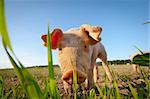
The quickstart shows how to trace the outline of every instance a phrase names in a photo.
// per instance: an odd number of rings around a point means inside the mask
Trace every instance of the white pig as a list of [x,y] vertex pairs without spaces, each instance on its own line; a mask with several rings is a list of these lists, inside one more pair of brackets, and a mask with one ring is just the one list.
[[[101,40],[100,37],[99,37],[102,31],[102,28],[98,26],[93,26],[85,24],[83,25],[82,25],[78,28],[73,28],[63,33],[61,29],[56,28],[51,34],[52,49],[58,49],[58,59],[62,73],[62,79],[64,83],[64,87],[66,91],[67,91],[72,84],[73,82],[73,71],[76,70],[77,74],[77,83],[80,84],[84,82],[87,78],[87,88],[90,88],[94,86],[94,81],[95,83],[97,82],[98,72],[98,67],[96,63],[96,59],[99,58],[101,59],[103,67],[110,81],[112,81],[112,76],[110,70],[108,66],[107,59],[107,55],[104,47],[100,41]],[[42,38],[44,42],[44,45],[47,46],[47,35],[42,35],[41,39]]]

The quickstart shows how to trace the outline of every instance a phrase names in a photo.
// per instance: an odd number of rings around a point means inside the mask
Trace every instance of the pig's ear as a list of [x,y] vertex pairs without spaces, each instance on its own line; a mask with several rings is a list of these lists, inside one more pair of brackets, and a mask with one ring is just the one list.
[[91,27],[86,25],[82,25],[80,28],[81,33],[82,31],[83,37],[83,38],[86,44],[94,45],[95,44],[99,42],[100,40],[101,42],[101,38],[99,36],[101,31],[95,31],[97,32],[90,31],[91,29],[90,30]]
[[[63,34],[61,30],[62,29],[58,29],[58,27],[56,30],[55,28],[51,34],[51,39],[52,43],[51,41],[52,49],[55,49],[59,47],[60,45],[61,39],[62,41]],[[47,47],[47,34],[45,34],[41,36],[41,38],[44,42],[44,44],[43,45]]]
[[44,44],[42,45],[47,46],[47,35],[45,34],[41,36],[41,38],[44,42]]
[[53,49],[59,48],[60,47],[60,43],[61,43],[63,37],[63,33],[61,29],[56,28],[56,30],[55,28],[51,34],[52,48]]

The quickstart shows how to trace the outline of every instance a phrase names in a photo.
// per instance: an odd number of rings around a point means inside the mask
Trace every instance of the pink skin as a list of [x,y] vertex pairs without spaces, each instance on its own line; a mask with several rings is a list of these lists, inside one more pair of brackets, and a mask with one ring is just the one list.
[[[52,48],[54,49],[58,48],[58,58],[60,65],[61,70],[63,74],[62,77],[62,79],[64,83],[64,87],[67,93],[71,86],[73,82],[72,80],[73,74],[73,70],[76,70],[77,74],[77,83],[79,84],[83,83],[87,78],[88,85],[87,87],[88,89],[92,88],[97,81],[98,75],[98,66],[96,63],[96,59],[99,58],[102,60],[103,67],[110,81],[112,81],[112,76],[109,68],[107,62],[107,55],[104,47],[100,41],[100,40],[99,36],[102,30],[101,28],[97,26],[83,25],[79,28],[74,28],[69,30],[64,33],[59,29],[55,29],[52,33],[51,38],[52,36]],[[42,38],[44,42],[44,45],[47,45],[46,36],[44,35],[43,34]]]

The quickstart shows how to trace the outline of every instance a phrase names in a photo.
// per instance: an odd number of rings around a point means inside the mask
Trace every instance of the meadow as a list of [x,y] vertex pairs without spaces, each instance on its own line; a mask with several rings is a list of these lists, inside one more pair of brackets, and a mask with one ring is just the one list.
[[[128,79],[133,88],[134,88],[140,99],[144,99],[148,98],[147,93],[146,87],[146,83],[142,75],[135,72],[132,67],[131,65],[116,65],[111,67],[116,76],[116,79],[119,92],[121,98],[133,98],[133,96],[130,88],[129,87],[127,79]],[[1,69],[0,71],[0,75],[1,75],[4,81],[4,96],[7,96],[4,98],[28,98],[25,93],[21,87],[21,84],[20,86],[19,81],[15,72],[14,69]],[[45,83],[48,82],[49,77],[48,76],[48,67],[34,67],[26,69],[32,74],[34,78],[38,83],[41,89],[44,90],[45,90]],[[54,69],[56,81],[56,86],[57,84],[59,94],[61,99],[64,98],[69,97],[67,98],[73,97],[73,93],[72,92],[72,96],[65,93],[65,91],[63,87],[63,83],[61,79],[61,71],[59,67],[55,65]],[[102,66],[99,66],[99,75],[98,84],[97,84],[100,89],[102,89],[106,88],[107,91],[114,89],[113,88],[113,84],[107,83],[106,86],[105,85],[106,81],[106,77],[103,69]],[[87,90],[85,90],[84,86],[82,86],[81,90],[77,89],[77,96],[79,99],[82,98],[87,98],[88,96]],[[149,82],[150,80],[150,69],[149,71],[148,67],[142,67],[143,71],[148,75]],[[97,90],[96,94],[96,98],[102,97],[100,94]],[[104,98],[110,98],[110,97],[106,91],[106,97],[103,97]],[[103,89],[103,93],[104,93],[104,91]],[[93,97],[94,99],[94,96]]]

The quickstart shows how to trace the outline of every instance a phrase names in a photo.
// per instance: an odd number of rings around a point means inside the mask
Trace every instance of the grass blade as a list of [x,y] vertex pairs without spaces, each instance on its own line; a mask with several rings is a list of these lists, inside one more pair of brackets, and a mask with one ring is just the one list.
[[0,34],[2,37],[2,39],[11,51],[13,52],[12,48],[9,37],[7,29],[5,15],[4,4],[4,0],[0,0]]
[[114,81],[113,85],[114,83],[116,97],[117,99],[121,99],[118,87],[118,85],[115,79]]
[[4,81],[1,75],[0,76],[0,98],[3,98],[4,92]]
[[77,79],[76,66],[75,67],[75,68],[73,72],[73,87],[74,99],[77,99]]
[[[23,68],[19,68],[19,67],[14,60],[8,51],[7,48],[8,47],[13,54],[14,55],[11,45],[9,38],[7,29],[5,16],[4,5],[4,0],[0,0],[0,35],[2,36],[2,40],[4,48],[7,54],[9,59],[14,67],[15,70],[20,81],[22,86],[26,93],[31,99],[37,97],[42,98],[42,93],[38,85],[33,79],[29,72],[27,72],[27,70]],[[23,67],[22,64],[21,67]]]
[[49,27],[49,23],[48,26],[48,39],[47,37],[48,45],[48,61],[49,75],[49,82],[50,80],[49,87],[50,85],[49,89],[50,87],[50,93],[53,99],[60,99],[60,97],[57,90],[55,77],[54,76],[54,70],[52,58],[51,44],[51,37]]
[[146,78],[145,80],[147,93],[146,94],[148,99],[150,99],[150,81]]
[[134,99],[138,99],[138,95],[134,88],[132,86],[128,80],[128,85],[134,98]]
[[11,90],[5,94],[4,98],[1,99],[9,99],[11,94],[12,94],[13,90]]
[[[18,77],[22,87],[27,95],[30,99],[36,98],[37,99],[43,99],[44,97],[44,96],[40,88],[37,83],[33,78],[31,74],[26,70],[22,64],[17,58],[14,53],[12,49],[10,41],[7,30],[6,22],[5,17],[4,4],[4,0],[0,0],[0,35],[2,36],[2,40],[4,48],[8,56],[8,57],[12,64]],[[49,87],[51,88],[51,93],[52,93],[55,99],[56,99],[55,97],[59,95],[56,94],[57,90],[56,92],[56,84],[55,82],[53,68],[50,67],[52,67],[52,63],[51,59],[52,61],[51,49],[52,48],[48,47],[48,54],[49,58],[48,61],[49,67],[49,71],[50,81],[53,86]],[[16,63],[14,59],[8,51],[7,47],[8,49],[9,47],[9,49],[12,53],[15,58],[19,64],[19,65]],[[50,36],[48,36],[49,38],[48,38],[49,40],[50,41]],[[48,35],[50,35],[49,32]],[[50,45],[50,43],[49,41],[49,45]]]
[[49,86],[47,81],[45,81],[45,87],[43,92],[44,94],[44,98],[47,99],[49,94],[48,91],[49,93]]
[[50,79],[55,79],[54,76],[54,71],[52,57],[51,44],[51,37],[50,33],[49,24],[48,25],[48,39],[47,37],[48,45],[48,61],[49,71],[49,75]]
[[[20,68],[10,54],[7,49],[5,45],[5,50],[7,54],[9,59],[14,67],[15,70],[20,82],[22,87],[29,98],[32,99],[36,98],[37,99],[43,99],[43,94],[40,88],[37,83],[33,78],[31,74],[24,68]],[[19,60],[19,64],[22,65],[21,63]],[[22,67],[24,66],[20,66]]]
[[94,89],[91,89],[89,93],[89,95],[88,99],[96,99],[96,94]]
[[[95,84],[97,89],[98,89],[99,94],[100,92],[100,97],[105,97],[104,96],[102,90],[99,88],[98,84]],[[102,98],[102,99],[103,99],[104,98]]]
[[134,46],[142,55],[143,53],[137,46]]

